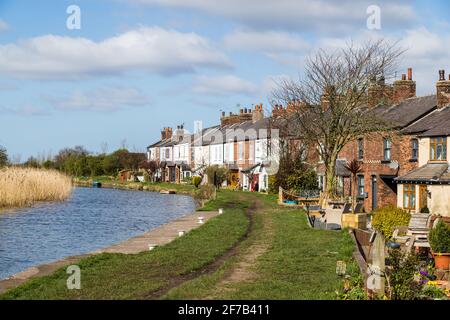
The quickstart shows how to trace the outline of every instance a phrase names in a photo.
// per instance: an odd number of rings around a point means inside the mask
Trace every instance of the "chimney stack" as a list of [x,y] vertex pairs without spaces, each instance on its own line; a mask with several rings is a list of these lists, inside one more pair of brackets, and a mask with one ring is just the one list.
[[437,106],[439,109],[447,106],[450,105],[450,77],[449,75],[449,80],[445,80],[445,70],[439,70],[439,80],[436,85],[437,91]]
[[407,79],[406,74],[402,74],[402,80],[398,80],[394,82],[393,97],[393,103],[396,104],[400,103],[406,99],[411,98],[416,96],[416,82],[412,80],[412,68],[408,68],[408,77]]
[[260,120],[264,119],[264,117],[263,104],[255,105],[254,109],[252,113],[252,122],[254,123]]

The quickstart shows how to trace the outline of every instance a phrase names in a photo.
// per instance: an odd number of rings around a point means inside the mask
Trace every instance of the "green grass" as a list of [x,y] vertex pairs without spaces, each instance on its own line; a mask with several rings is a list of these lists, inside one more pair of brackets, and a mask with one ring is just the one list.
[[[135,255],[111,254],[103,254],[87,258],[80,261],[79,265],[81,269],[81,290],[66,290],[66,284],[67,276],[65,267],[48,276],[32,280],[2,295],[0,299],[142,299],[167,284],[170,279],[179,275],[187,274],[208,264],[235,244],[247,229],[248,221],[245,215],[245,210],[250,203],[244,201],[235,204],[222,215],[210,220],[206,224],[165,246],[157,248],[150,252],[145,252]],[[219,192],[216,203],[221,204],[224,199],[232,197],[229,192]],[[211,208],[215,205],[210,203]]]
[[[342,280],[335,274],[336,260],[344,260],[352,267],[352,254],[354,247],[352,240],[346,231],[333,231],[313,230],[308,227],[305,213],[300,210],[276,205],[276,197],[251,193],[224,191],[218,192],[217,199],[209,202],[202,210],[214,210],[224,207],[225,213],[209,221],[203,226],[163,247],[136,255],[104,254],[82,260],[80,264],[82,272],[82,290],[67,291],[66,286],[67,277],[64,268],[47,277],[33,280],[0,296],[1,299],[142,299],[167,284],[170,279],[200,269],[220,256],[237,242],[245,232],[248,226],[248,220],[245,216],[245,211],[255,204],[257,209],[253,215],[252,233],[237,246],[237,254],[227,259],[218,270],[186,282],[168,292],[162,299],[337,299],[336,291],[342,287]],[[262,246],[266,248],[250,266],[253,277],[244,281],[223,282],[240,260],[244,259],[255,247]]]
[[[258,212],[254,227],[254,234],[242,244],[243,256],[252,244],[266,244],[269,249],[258,258],[257,262],[251,269],[256,276],[252,280],[220,285],[220,280],[232,269],[233,263],[240,258],[235,258],[215,273],[192,280],[170,291],[164,298],[169,299],[202,299],[212,297],[218,299],[336,299],[336,292],[342,285],[342,280],[335,274],[336,260],[344,260],[351,264],[354,245],[351,238],[346,231],[337,232],[333,231],[312,230],[307,225],[305,214],[298,210],[277,206],[262,196],[258,197],[263,200],[264,208]],[[272,237],[267,236],[267,224],[271,224]]]

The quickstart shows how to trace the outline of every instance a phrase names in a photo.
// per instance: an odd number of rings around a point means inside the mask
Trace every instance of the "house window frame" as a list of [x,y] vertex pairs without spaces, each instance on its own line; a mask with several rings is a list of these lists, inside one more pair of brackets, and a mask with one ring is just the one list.
[[392,141],[388,138],[384,138],[383,141],[383,157],[384,161],[391,161],[392,155]]
[[411,159],[414,160],[418,160],[419,154],[419,140],[416,138],[415,138],[411,140]]
[[363,160],[364,156],[364,142],[363,138],[359,138],[357,142],[358,144],[358,160]]
[[[430,137],[430,142],[429,153],[430,161],[447,161],[447,137],[432,137],[431,139]],[[439,159],[438,154],[438,149],[439,145],[441,148],[441,159]]]
[[360,197],[364,197],[365,195],[365,179],[364,175],[357,175],[357,196]]
[[[412,184],[406,184],[404,185],[403,186],[403,209],[410,210],[416,210],[416,185]],[[413,200],[413,204],[411,203],[412,198]]]

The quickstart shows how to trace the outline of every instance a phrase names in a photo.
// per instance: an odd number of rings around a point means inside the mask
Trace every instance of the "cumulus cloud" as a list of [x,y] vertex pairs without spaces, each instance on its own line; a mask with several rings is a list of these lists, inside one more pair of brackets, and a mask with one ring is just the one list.
[[150,99],[136,88],[116,87],[104,87],[86,91],[77,91],[67,96],[53,97],[55,96],[47,96],[43,98],[57,109],[61,110],[80,111],[88,111],[111,112],[130,107],[141,107],[151,104]]
[[84,38],[77,38],[49,35],[18,41],[17,43],[0,45],[0,72],[20,77],[36,78],[65,79],[75,79],[88,76],[109,74],[120,74],[132,71],[142,71],[167,75],[180,73],[193,72],[202,67],[221,68],[230,68],[230,62],[224,54],[215,48],[204,38],[194,33],[183,33],[176,31],[154,27],[152,28],[140,28],[97,42]]
[[[255,0],[248,0],[244,1],[238,0],[216,1],[186,0],[128,0],[134,3],[195,9],[211,14],[227,17],[251,27],[261,29],[275,29],[308,30],[332,32],[345,32],[357,28],[366,28],[367,6],[374,4],[372,0],[364,0],[360,1],[348,0],[337,1],[333,0],[269,0],[265,1]],[[387,0],[380,0],[376,2],[380,7],[384,27],[408,25],[415,21],[416,16],[410,2],[406,0],[401,0],[394,3]]]
[[255,94],[258,89],[257,85],[249,81],[245,80],[233,75],[223,75],[221,76],[199,76],[194,80],[194,84],[193,91],[197,93],[205,94],[210,95],[218,95],[239,94],[248,95]]

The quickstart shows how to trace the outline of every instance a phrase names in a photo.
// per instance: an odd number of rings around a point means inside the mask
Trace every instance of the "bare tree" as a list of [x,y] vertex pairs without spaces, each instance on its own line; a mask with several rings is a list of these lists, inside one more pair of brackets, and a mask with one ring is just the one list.
[[294,134],[304,143],[316,148],[325,168],[325,176],[326,182],[324,186],[323,201],[326,202],[332,194],[334,184],[336,160],[340,152],[347,143],[366,133],[389,131],[391,124],[371,111],[367,103],[367,91],[374,79],[387,78],[392,78],[399,58],[403,52],[396,44],[391,44],[382,39],[374,42],[370,41],[358,46],[351,43],[344,48],[328,52],[322,49],[306,59],[304,77],[296,81],[283,79],[279,83],[273,93],[273,103],[281,103],[293,106],[286,114],[287,123],[285,126],[289,128],[290,134]]

